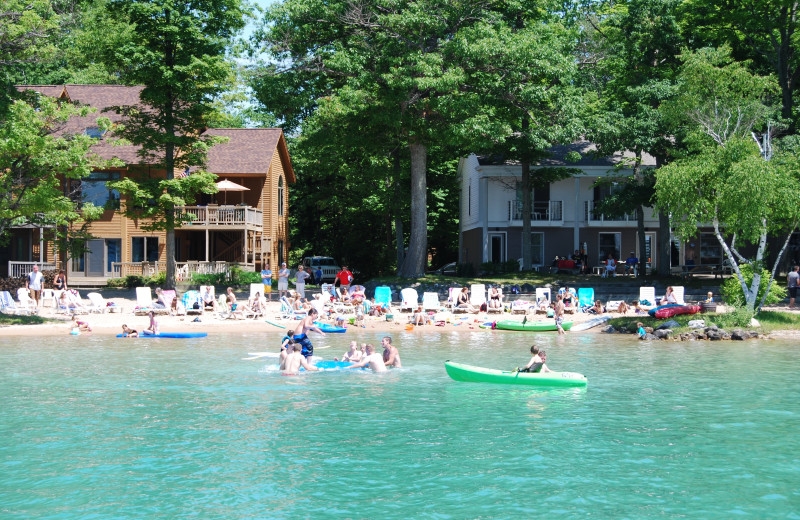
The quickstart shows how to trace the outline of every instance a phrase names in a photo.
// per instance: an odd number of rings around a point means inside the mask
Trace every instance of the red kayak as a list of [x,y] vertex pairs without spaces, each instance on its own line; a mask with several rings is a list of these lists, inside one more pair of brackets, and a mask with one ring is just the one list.
[[677,315],[688,314],[694,314],[700,311],[701,307],[697,305],[669,305],[660,307],[655,310],[654,316],[659,319],[669,318]]

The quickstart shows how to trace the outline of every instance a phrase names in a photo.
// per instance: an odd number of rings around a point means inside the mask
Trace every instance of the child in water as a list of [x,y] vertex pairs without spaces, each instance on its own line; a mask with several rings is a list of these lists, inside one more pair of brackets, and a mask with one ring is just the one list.
[[138,337],[138,332],[134,329],[129,328],[126,324],[122,324],[122,329],[123,337]]
[[640,339],[644,339],[646,335],[646,331],[645,330],[642,322],[637,322],[637,328],[638,326],[637,334],[639,338]]
[[88,322],[77,319],[77,315],[72,315],[72,333],[78,332],[83,333],[87,332],[91,332],[92,330]]
[[528,364],[521,369],[517,368],[516,372],[530,372],[535,373],[540,372],[544,364],[539,354],[539,349],[537,345],[533,345],[530,349],[532,356]]

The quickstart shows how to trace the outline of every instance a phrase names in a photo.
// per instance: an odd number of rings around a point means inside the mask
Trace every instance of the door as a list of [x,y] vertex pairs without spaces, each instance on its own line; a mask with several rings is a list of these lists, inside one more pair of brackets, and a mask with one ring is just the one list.
[[105,240],[89,240],[87,244],[88,250],[86,254],[87,259],[86,266],[87,267],[86,276],[91,277],[104,277],[105,273],[104,267],[105,261]]
[[503,263],[506,259],[506,237],[505,233],[489,233],[489,239],[490,243],[489,254],[490,256],[488,260],[493,263]]

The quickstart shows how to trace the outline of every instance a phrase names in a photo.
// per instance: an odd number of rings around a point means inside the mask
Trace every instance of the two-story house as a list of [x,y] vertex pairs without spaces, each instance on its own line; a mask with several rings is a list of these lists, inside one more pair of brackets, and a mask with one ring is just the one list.
[[[615,185],[604,187],[593,186],[596,180],[603,177],[618,177],[632,174],[632,169],[623,167],[633,158],[631,154],[616,154],[610,157],[592,157],[593,145],[585,141],[552,148],[551,157],[531,166],[531,170],[546,167],[562,167],[579,169],[580,174],[542,186],[533,186],[531,220],[532,262],[534,266],[550,266],[555,256],[570,257],[576,249],[585,251],[591,266],[601,265],[610,253],[617,260],[626,259],[633,250],[638,255],[637,223],[635,212],[613,219],[594,210],[595,204],[615,189]],[[461,185],[459,262],[480,266],[484,262],[498,263],[522,258],[522,211],[521,164],[512,162],[493,163],[471,155],[460,160],[459,171]],[[655,268],[659,262],[671,260],[658,258],[657,241],[671,237],[659,237],[658,217],[651,208],[646,208],[644,217],[647,255],[650,267]],[[568,152],[579,152],[582,158],[579,162],[567,162]],[[645,155],[643,168],[655,167],[654,158]]]
[[[176,229],[176,257],[179,277],[188,279],[192,272],[218,272],[236,264],[253,271],[269,261],[273,267],[286,259],[289,246],[288,219],[288,187],[296,181],[282,129],[267,129],[206,129],[207,134],[225,137],[228,141],[213,146],[208,155],[207,170],[233,185],[235,192],[221,191],[214,195],[202,196],[196,205],[176,208],[178,212],[191,214],[193,219]],[[17,88],[35,90],[41,94],[94,107],[98,111],[88,116],[72,118],[59,133],[85,133],[98,139],[92,150],[104,159],[119,158],[125,165],[94,172],[73,190],[81,200],[106,208],[101,218],[90,223],[89,230],[92,237],[86,244],[86,253],[70,259],[67,265],[60,265],[52,230],[29,226],[13,229],[10,247],[0,254],[0,265],[7,268],[6,276],[19,276],[29,271],[33,263],[42,264],[45,269],[63,268],[74,285],[82,280],[100,282],[108,278],[137,274],[150,275],[165,269],[165,232],[143,230],[144,222],[127,217],[118,210],[127,202],[119,193],[107,187],[106,182],[130,176],[145,175],[165,178],[166,172],[143,162],[135,145],[111,145],[97,126],[96,119],[102,116],[117,122],[121,117],[104,109],[114,106],[138,104],[141,88],[116,85],[67,85],[63,86],[21,86]],[[188,171],[175,174],[192,174]]]

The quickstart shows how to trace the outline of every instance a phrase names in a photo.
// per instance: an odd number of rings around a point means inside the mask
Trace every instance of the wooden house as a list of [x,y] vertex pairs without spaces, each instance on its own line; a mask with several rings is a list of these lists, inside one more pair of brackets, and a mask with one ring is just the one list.
[[[269,262],[274,268],[286,259],[289,246],[288,219],[288,189],[296,180],[282,129],[264,129],[207,129],[205,133],[226,138],[225,142],[213,146],[209,152],[206,170],[239,188],[201,197],[195,205],[175,208],[177,212],[192,215],[192,220],[175,229],[178,279],[188,279],[193,272],[222,272],[237,264],[246,270],[254,270]],[[108,107],[138,104],[141,88],[115,85],[67,85],[60,86],[22,86],[17,88],[35,90],[41,94],[94,107],[98,111],[86,117],[73,117],[60,133],[85,133],[98,139],[92,150],[104,159],[119,158],[125,166],[97,171],[81,181],[77,191],[82,201],[105,207],[102,217],[88,225],[92,237],[86,245],[86,253],[70,259],[67,266],[59,265],[51,230],[31,226],[14,228],[10,246],[0,259],[9,276],[19,276],[29,271],[33,263],[39,263],[45,269],[65,268],[71,284],[102,283],[105,279],[133,275],[151,275],[166,269],[165,232],[144,231],[145,222],[126,217],[120,210],[127,200],[106,186],[106,182],[139,175],[166,177],[166,172],[142,160],[135,145],[111,145],[96,124],[97,117],[108,117],[113,121],[121,119]],[[189,171],[176,174],[193,174]]]

